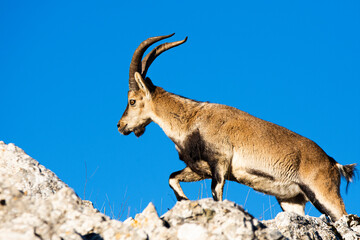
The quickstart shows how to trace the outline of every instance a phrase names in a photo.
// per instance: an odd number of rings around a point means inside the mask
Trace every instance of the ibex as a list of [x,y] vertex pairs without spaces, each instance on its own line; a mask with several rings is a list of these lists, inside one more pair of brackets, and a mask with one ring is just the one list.
[[127,135],[133,132],[138,138],[143,134],[147,125],[154,121],[160,126],[168,137],[174,142],[180,158],[186,164],[185,168],[170,175],[169,184],[176,196],[177,200],[183,200],[188,199],[181,188],[179,182],[192,182],[207,179],[212,179],[211,188],[214,201],[222,201],[223,189],[225,180],[235,181],[253,188],[257,191],[275,196],[283,211],[290,211],[303,215],[306,202],[310,201],[320,212],[330,216],[333,221],[338,220],[342,215],[347,214],[339,189],[341,175],[349,182],[352,181],[356,164],[342,166],[329,156],[314,142],[281,126],[260,119],[240,110],[229,106],[192,100],[166,91],[160,87],[155,86],[146,74],[152,62],[162,53],[185,42],[187,38],[181,41],[161,44],[152,50],[142,59],[143,55],[150,45],[172,36],[172,35],[152,37],[142,42],[136,50],[130,63],[128,102],[126,109],[117,125],[120,133]]

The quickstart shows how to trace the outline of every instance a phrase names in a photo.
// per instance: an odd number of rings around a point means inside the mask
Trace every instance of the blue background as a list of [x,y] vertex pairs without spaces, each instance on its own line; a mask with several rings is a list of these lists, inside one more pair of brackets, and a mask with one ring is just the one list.
[[[148,73],[154,83],[167,90],[193,99],[231,105],[264,119],[288,128],[315,141],[341,164],[359,163],[360,155],[360,1],[227,1],[101,1],[16,1],[2,0],[0,6],[0,140],[14,143],[55,173],[83,198],[93,201],[96,207],[110,216],[121,220],[141,212],[151,200],[161,215],[175,204],[175,196],[167,184],[170,173],[183,168],[173,144],[156,124],[150,124],[142,137],[119,135],[116,125],[126,106],[128,86],[128,70],[132,55],[139,43],[149,37],[177,32],[172,41],[189,37],[188,42],[161,55],[153,64]],[[281,210],[275,199],[236,183],[226,183],[223,196],[243,206],[258,219],[271,219]],[[356,182],[349,186],[349,193],[345,195],[345,183],[341,189],[348,212],[359,215],[360,183]],[[185,192],[192,200],[211,196],[209,181],[182,184]],[[320,213],[308,203],[306,213],[316,216]]]

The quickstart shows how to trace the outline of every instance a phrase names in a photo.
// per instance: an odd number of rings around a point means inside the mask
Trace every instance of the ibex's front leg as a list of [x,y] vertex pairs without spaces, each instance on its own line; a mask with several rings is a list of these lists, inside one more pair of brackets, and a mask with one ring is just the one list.
[[222,175],[215,176],[214,175],[212,181],[211,186],[213,199],[216,201],[222,201],[223,199],[223,189],[225,182],[225,177]]
[[205,176],[201,176],[194,172],[188,167],[187,167],[182,170],[172,173],[169,178],[169,184],[170,186],[173,190],[175,194],[178,201],[183,200],[188,200],[181,187],[179,182],[193,182],[202,180],[206,178]]
[[212,167],[211,171],[212,173],[212,181],[211,186],[213,199],[216,201],[222,201],[223,199],[223,189],[225,182],[225,177],[227,174],[226,172],[228,168],[228,164],[225,163],[227,162],[221,162],[221,164],[219,164],[219,163]]
[[216,201],[222,201],[223,199],[223,189],[225,182],[225,178],[223,177],[220,179],[212,179],[212,183],[211,186],[213,199]]

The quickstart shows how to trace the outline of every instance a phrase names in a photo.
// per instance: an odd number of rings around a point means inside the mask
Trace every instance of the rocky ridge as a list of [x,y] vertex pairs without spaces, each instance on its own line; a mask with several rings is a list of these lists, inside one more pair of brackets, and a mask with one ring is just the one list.
[[0,141],[0,239],[87,239],[91,240],[112,239],[177,239],[181,240],[194,239],[285,239],[360,239],[360,218],[354,215],[345,216],[335,223],[330,222],[324,215],[318,218],[308,216],[304,217],[291,213],[280,212],[275,219],[261,222],[249,214],[239,206],[229,201],[215,202],[211,199],[204,199],[196,201],[180,201],[170,210],[160,217],[152,203],[147,206],[143,212],[123,222],[111,219],[94,208],[91,202],[81,200],[72,189],[65,184],[52,172],[27,155],[24,151],[12,144],[6,144]]

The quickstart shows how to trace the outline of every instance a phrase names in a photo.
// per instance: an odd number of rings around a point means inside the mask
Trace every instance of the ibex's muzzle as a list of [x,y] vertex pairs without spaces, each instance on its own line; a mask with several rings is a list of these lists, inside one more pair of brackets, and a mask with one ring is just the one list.
[[129,135],[131,132],[135,132],[133,133],[138,137],[140,137],[145,131],[145,126],[140,126],[133,129],[130,129],[126,127],[129,125],[125,124],[123,126],[120,122],[117,124],[118,130],[119,132],[124,135]]
[[125,135],[129,135],[132,131],[131,131],[127,129],[127,124],[125,124],[122,126],[123,125],[119,122],[118,121],[117,128],[118,126],[118,130],[121,134]]

